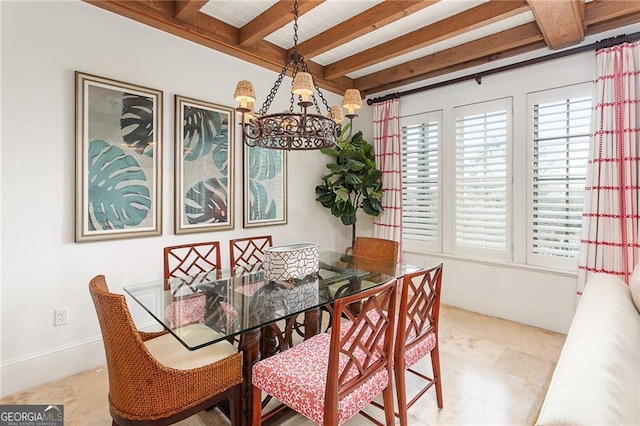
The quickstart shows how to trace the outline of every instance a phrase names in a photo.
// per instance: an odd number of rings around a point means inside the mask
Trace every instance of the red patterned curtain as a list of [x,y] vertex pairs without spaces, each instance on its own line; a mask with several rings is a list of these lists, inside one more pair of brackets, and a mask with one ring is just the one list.
[[378,238],[390,239],[400,243],[399,253],[401,253],[402,241],[402,184],[401,151],[400,119],[399,115],[400,104],[397,98],[374,104],[374,144],[376,163],[382,174],[384,192],[382,203],[384,210],[374,223],[374,236]]
[[592,117],[592,133],[583,218],[583,230],[579,269],[578,294],[582,293],[588,274],[597,272],[615,275],[627,282],[635,265],[640,259],[640,241],[638,223],[640,216],[640,176],[640,43],[626,43],[613,47],[600,50],[596,53],[596,78],[594,88],[594,107]]

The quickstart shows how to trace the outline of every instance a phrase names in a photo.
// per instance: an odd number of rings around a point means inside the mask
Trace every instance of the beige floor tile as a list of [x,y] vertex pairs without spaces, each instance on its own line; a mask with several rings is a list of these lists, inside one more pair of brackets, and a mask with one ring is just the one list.
[[[440,343],[444,409],[438,409],[434,389],[428,392],[408,411],[409,423],[414,426],[437,425],[529,425],[534,422],[565,339],[564,335],[444,305],[441,310]],[[2,399],[0,404],[64,404],[66,426],[109,426],[111,422],[108,407],[108,382],[107,371],[104,367],[91,370]],[[177,424],[183,426],[217,426],[228,425],[230,421],[215,409],[203,412]],[[407,392],[410,399],[422,384],[420,378],[407,374]],[[282,425],[313,425],[310,421],[297,414],[282,421]],[[426,375],[431,375],[430,357],[426,357],[414,367]],[[345,426],[369,425],[368,420],[356,415]],[[384,419],[382,411],[372,407],[366,409],[380,420]]]
[[555,367],[555,362],[549,361],[540,357],[523,352],[509,347],[505,349],[501,355],[496,361],[494,365],[496,369],[501,370],[522,378],[531,383],[544,386],[550,379]]

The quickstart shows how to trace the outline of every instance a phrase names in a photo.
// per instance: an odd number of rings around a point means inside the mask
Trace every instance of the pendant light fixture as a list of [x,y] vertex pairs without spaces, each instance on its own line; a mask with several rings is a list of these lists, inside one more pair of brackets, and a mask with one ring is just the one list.
[[[358,89],[346,89],[342,107],[346,108],[348,113],[344,115],[341,107],[337,106],[330,107],[309,71],[303,57],[297,53],[298,31],[298,4],[297,0],[294,3],[294,45],[292,51],[261,108],[256,114],[254,110],[255,94],[251,81],[239,80],[233,97],[240,105],[235,109],[243,115],[241,125],[243,142],[250,147],[290,150],[311,150],[332,147],[338,139],[342,130],[342,122],[345,116],[352,122],[357,115],[355,111],[363,105]],[[289,70],[292,77],[292,84],[289,110],[277,113],[268,112],[282,82]],[[318,97],[327,110],[327,114],[323,115],[318,104]],[[308,111],[311,106],[315,107],[315,113]]]

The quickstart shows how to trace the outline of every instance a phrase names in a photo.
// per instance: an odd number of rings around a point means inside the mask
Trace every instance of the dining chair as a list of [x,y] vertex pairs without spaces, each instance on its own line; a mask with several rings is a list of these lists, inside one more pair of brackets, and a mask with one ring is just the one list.
[[266,235],[264,236],[251,237],[232,239],[229,241],[230,255],[230,266],[232,269],[239,265],[245,266],[263,262],[264,258],[264,249],[272,246],[272,235]]
[[[399,243],[396,241],[371,237],[357,237],[353,248],[347,249],[347,254],[351,254],[355,259],[354,264],[350,266],[356,269],[362,269],[386,274],[395,276],[395,267],[398,260]],[[348,291],[349,287],[349,282],[339,282],[326,287],[331,299],[340,297]],[[334,316],[333,310],[331,305],[324,305],[321,310],[328,313],[330,319],[326,323],[325,331],[329,330],[333,324]],[[350,307],[351,310],[357,313],[359,308],[357,303]]]
[[[272,235],[263,235],[265,236],[246,237],[242,238],[232,239],[229,242],[230,266],[232,273],[236,273],[234,268],[239,267],[243,267],[243,272],[249,272],[253,266],[259,267],[259,264],[263,262],[265,249],[272,246]],[[261,338],[264,341],[276,332],[270,332],[263,328]],[[235,290],[240,292],[245,291],[252,292],[256,284],[249,284],[248,288],[241,288]],[[265,347],[265,343],[263,342],[262,347]],[[279,332],[279,327],[275,329]],[[265,355],[264,350],[261,355]]]
[[[262,391],[285,404],[281,408],[288,407],[321,425],[340,425],[357,414],[382,392],[386,424],[391,425],[394,421],[392,382],[391,377],[396,290],[396,279],[379,286],[336,300],[334,304],[336,315],[345,315],[352,324],[343,336],[339,327],[332,328],[332,334],[320,333],[288,350],[254,364],[252,371],[252,425],[258,425],[280,410],[276,409],[262,416]],[[347,309],[348,304],[363,302],[363,314],[356,316]],[[377,321],[371,321],[365,312],[376,312]],[[365,416],[379,424],[375,419]]]
[[[398,312],[397,329],[397,335],[395,339],[394,362],[394,371],[398,404],[398,410],[401,426],[407,425],[407,410],[427,391],[435,385],[437,405],[441,410],[443,403],[438,338],[438,330],[443,264],[440,263],[433,267],[406,274],[403,278]],[[426,385],[407,404],[405,370],[426,381]],[[412,367],[428,354],[431,356],[432,378],[417,371]]]
[[[400,425],[405,426],[408,422],[407,411],[419,398],[433,386],[435,386],[437,403],[439,408],[443,408],[438,339],[438,324],[443,264],[403,275],[394,334],[394,352],[393,367],[396,385],[396,392],[398,403],[398,411],[395,415],[400,418]],[[410,402],[406,402],[406,370],[426,381],[426,385],[420,389]],[[429,377],[411,368],[427,354],[431,355],[433,377]],[[348,320],[341,323],[340,328],[340,336],[346,335],[352,323]],[[367,314],[371,321],[377,321],[378,313],[370,310]],[[376,402],[372,402],[379,408],[385,408]]]
[[379,238],[369,237],[357,237],[352,252],[353,256],[358,257],[377,260],[390,263],[398,263],[398,258],[399,244],[397,241]]
[[[173,296],[176,300],[197,292],[197,289],[192,287],[194,276],[205,273],[209,273],[222,269],[219,241],[205,242],[164,247],[164,268],[165,290],[169,290],[171,286],[168,280],[173,278],[181,281],[179,284],[173,286]],[[238,317],[237,309],[223,298],[219,297],[215,299],[207,299],[207,317],[223,317],[222,321],[212,321],[218,324],[225,324],[227,329]]]
[[[164,250],[164,279],[186,277],[221,269],[220,245],[218,241],[195,243],[165,247]],[[180,286],[175,286],[174,295],[184,290],[185,286],[190,288],[194,292],[196,290],[190,287],[191,283],[189,280],[185,280]],[[165,282],[165,289],[168,290],[168,282]]]
[[[94,303],[102,335],[107,364],[109,387],[109,407],[114,425],[169,425],[189,417],[220,402],[229,401],[231,424],[240,424],[241,408],[242,356],[233,345],[224,341],[190,352],[173,336],[166,331],[149,333],[138,331],[133,322],[124,295],[110,292],[103,275],[98,275],[89,282],[89,290]],[[203,324],[193,324],[185,327],[206,328]]]

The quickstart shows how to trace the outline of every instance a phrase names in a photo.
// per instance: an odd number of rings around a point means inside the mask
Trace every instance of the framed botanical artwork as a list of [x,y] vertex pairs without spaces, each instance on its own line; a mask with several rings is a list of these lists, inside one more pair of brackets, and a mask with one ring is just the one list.
[[176,95],[175,100],[176,141],[175,150],[175,234],[234,229],[234,151],[233,146],[235,109]]
[[162,111],[163,95],[161,91],[79,72],[76,72],[76,141],[75,238],[76,242],[162,235],[162,172]]
[[244,228],[263,226],[287,224],[287,151],[244,146],[244,198]]

